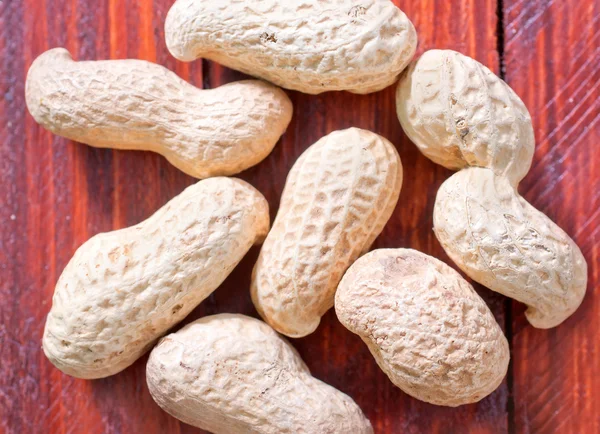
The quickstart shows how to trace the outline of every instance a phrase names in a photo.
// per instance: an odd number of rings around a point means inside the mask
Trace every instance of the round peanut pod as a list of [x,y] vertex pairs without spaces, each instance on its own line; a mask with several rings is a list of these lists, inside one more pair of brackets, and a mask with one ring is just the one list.
[[233,83],[209,90],[199,90],[159,64],[138,60],[74,61],[68,51],[60,47],[45,52],[34,61],[27,75],[26,88],[26,100],[29,111],[37,122],[55,134],[96,147],[153,151],[162,155],[172,164],[190,176],[203,178],[220,175],[233,175],[259,163],[269,154],[287,128],[292,116],[292,103],[282,90],[261,81],[251,80]]
[[288,176],[275,222],[263,246],[253,272],[251,288],[252,299],[256,308],[265,321],[282,334],[292,337],[301,337],[312,333],[319,325],[321,316],[333,306],[335,290],[346,269],[361,255],[367,251],[390,217],[397,203],[402,183],[402,166],[397,151],[391,143],[382,137],[369,131],[354,128],[331,133],[307,149],[296,162]]
[[439,189],[434,208],[434,228],[436,236],[449,256],[468,276],[493,290],[524,303],[529,307],[525,314],[529,322],[536,328],[550,328],[558,325],[571,315],[580,305],[584,297],[587,281],[587,265],[580,250],[567,234],[542,213],[531,206],[511,185],[507,178],[495,175],[490,169],[474,167],[462,170],[448,179]]
[[152,397],[165,411],[184,422],[217,434],[274,434],[287,433],[372,434],[374,429],[353,400],[341,392],[313,377],[295,349],[267,325],[259,320],[237,314],[221,314],[203,318],[166,337],[152,350],[147,366],[147,382]]
[[371,252],[360,258],[348,269],[338,288],[335,299],[336,313],[341,323],[366,343],[378,364],[396,386],[415,398],[438,405],[455,406],[476,402],[493,392],[501,383],[507,372],[509,360],[509,345],[491,311],[468,282],[449,266],[434,258],[417,251],[408,249],[379,249]]
[[530,115],[524,104],[509,86],[486,67],[473,59],[451,50],[430,50],[413,62],[402,77],[397,89],[397,112],[404,131],[427,158],[449,169],[456,170],[471,166],[488,167],[498,174],[506,176],[516,185],[529,171],[534,153],[535,141]]
[[253,244],[262,242],[269,229],[268,204],[262,195],[246,182],[232,178],[209,178],[189,187],[146,220],[135,226],[94,236],[79,248],[64,270],[57,283],[43,338],[43,349],[50,361],[63,372],[76,377],[92,379],[109,376],[126,368],[143,354],[171,327],[180,321],[222,283]]
[[190,61],[202,57],[254,76],[265,79],[282,87],[313,94],[336,90],[346,90],[360,94],[378,91],[391,85],[413,57],[418,42],[415,28],[406,15],[389,0],[363,0],[359,4],[351,0],[307,0],[303,1],[255,0],[204,1],[194,0],[177,0],[168,13],[165,24],[165,34],[167,46],[172,55],[181,61]]
[[440,188],[434,209],[434,232],[448,254],[469,277],[493,290],[528,304],[526,315],[533,327],[546,328],[557,326],[573,313],[584,299],[587,283],[587,264],[580,250],[564,231],[525,201],[517,192],[518,185],[530,168],[535,146],[531,119],[525,106],[507,84],[478,62],[458,53],[448,50],[430,50],[412,64],[401,78],[397,93],[398,116],[405,132],[429,159],[451,169],[461,169]]

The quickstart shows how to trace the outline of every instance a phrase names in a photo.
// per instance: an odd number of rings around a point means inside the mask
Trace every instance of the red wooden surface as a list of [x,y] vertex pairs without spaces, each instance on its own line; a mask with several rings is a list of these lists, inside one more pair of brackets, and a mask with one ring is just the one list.
[[514,429],[519,432],[545,432],[600,433],[600,295],[597,287],[600,282],[600,155],[598,148],[600,138],[600,1],[545,0],[533,2],[518,0],[505,0],[504,19],[506,80],[522,98],[532,114],[537,142],[533,168],[519,189],[531,203],[554,220],[575,239],[588,261],[589,271],[588,293],[578,312],[557,328],[549,330],[537,330],[527,325],[522,314],[524,308],[515,303],[511,320],[512,338],[512,398],[510,403],[514,417]]
[[[145,357],[120,374],[100,381],[77,380],[62,374],[46,360],[39,346],[56,279],[77,247],[95,233],[128,226],[144,219],[193,181],[155,154],[95,149],[59,138],[40,128],[27,113],[24,101],[24,76],[33,59],[48,48],[64,45],[77,59],[140,58],[162,63],[199,87],[213,87],[240,78],[240,74],[208,62],[178,63],[167,53],[163,36],[163,20],[173,0],[2,0],[0,8],[0,223],[0,432],[13,433],[190,433],[201,432],[168,416],[153,403],[145,383]],[[395,0],[419,29],[420,52],[434,47],[455,49],[476,58],[500,74],[502,63],[506,79],[528,105],[534,119],[538,143],[534,166],[520,188],[528,200],[558,222],[579,243],[590,266],[588,294],[581,309],[561,327],[547,331],[535,330],[526,323],[521,306],[478,286],[511,340],[512,362],[508,377],[495,393],[477,404],[454,409],[432,406],[408,397],[387,380],[360,339],[346,331],[329,311],[314,335],[293,342],[316,376],[351,395],[372,421],[377,433],[478,433],[529,432],[600,433],[600,345],[596,332],[600,327],[600,300],[595,287],[599,283],[600,159],[596,146],[600,143],[600,5],[597,0],[443,0],[416,1]],[[393,88],[366,97],[337,92],[314,97],[289,91],[296,110],[291,126],[268,160],[240,175],[266,194],[274,217],[287,172],[303,150],[326,133],[353,125],[379,132],[397,145],[405,170],[405,181],[398,208],[374,247],[412,247],[449,261],[432,234],[432,208],[437,188],[451,173],[423,158],[403,134],[395,114]],[[218,312],[240,312],[256,316],[248,294],[249,274],[257,255],[255,247],[222,286],[185,321]]]

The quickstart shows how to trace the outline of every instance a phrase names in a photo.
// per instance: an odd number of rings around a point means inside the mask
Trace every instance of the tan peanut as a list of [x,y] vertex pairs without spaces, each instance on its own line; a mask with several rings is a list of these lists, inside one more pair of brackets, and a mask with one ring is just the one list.
[[527,304],[529,308],[526,315],[532,325],[539,328],[549,328],[558,325],[574,312],[583,300],[587,283],[587,265],[581,252],[574,242],[546,216],[535,209],[518,194],[518,183],[529,171],[535,147],[532,123],[527,109],[509,86],[485,67],[471,58],[449,50],[433,50],[427,52],[410,66],[402,77],[397,92],[398,115],[404,130],[427,157],[450,169],[463,169],[445,182],[439,190],[434,209],[434,231],[439,241],[453,261],[471,278],[493,290]]
[[491,289],[523,302],[529,306],[525,314],[532,325],[539,328],[548,328],[558,325],[573,313],[580,304],[585,294],[587,279],[587,265],[579,249],[564,231],[522,198],[506,178],[495,174],[489,169],[472,167],[456,173],[443,184],[438,193],[434,210],[434,225],[436,236],[448,254],[470,277]]
[[142,223],[128,228],[94,236],[79,248],[64,270],[58,281],[43,337],[43,349],[50,361],[65,373],[82,378],[98,378],[108,376],[123,370],[148,350],[160,336],[182,319],[221,284],[253,244],[262,242],[269,228],[268,204],[260,193],[244,181],[232,178],[209,178],[189,187]]
[[292,103],[282,90],[261,81],[243,81],[208,90],[198,89],[160,65],[140,60],[73,61],[70,54],[62,47],[46,51],[34,61],[28,73],[26,85],[26,100],[29,111],[38,123],[54,133],[95,147],[154,151],[162,155],[175,166],[189,175],[199,178],[221,175],[232,175],[259,163],[270,153],[291,120]]
[[147,382],[151,394],[160,407],[178,419],[216,434],[338,434],[371,434],[373,430],[369,422],[351,398],[312,376],[294,348],[263,322],[238,314],[221,314],[203,318],[166,337],[152,350],[147,367]]
[[336,314],[343,325],[363,339],[381,368],[394,384],[413,397],[438,405],[455,406],[476,402],[493,392],[501,383],[508,369],[509,351],[508,343],[490,310],[468,282],[449,266],[434,258],[417,251],[408,249],[379,249],[371,252],[360,258],[350,267],[339,285],[335,299]]
[[289,173],[282,196],[280,208],[273,226],[263,246],[252,276],[251,293],[254,304],[261,316],[277,331],[291,337],[301,337],[312,333],[319,325],[321,316],[333,306],[335,290],[344,272],[353,261],[368,250],[390,217],[397,203],[402,183],[402,166],[397,151],[389,141],[369,131],[354,128],[335,132],[321,139],[302,154]]
[[410,66],[400,82],[397,91],[398,115],[405,132],[424,154],[433,161],[447,168],[456,170],[471,166],[487,167],[517,183],[524,177],[529,170],[534,153],[535,141],[530,115],[523,103],[510,87],[482,64],[459,53],[449,50],[429,50]]
[[188,61],[203,57],[254,76],[265,79],[283,87],[311,94],[335,90],[346,90],[357,93],[375,92],[391,85],[413,57],[417,43],[417,36],[413,25],[403,12],[389,0],[307,0],[303,1],[257,0],[202,1],[196,0],[177,0],[168,13],[165,25],[165,33],[168,50],[179,60]]

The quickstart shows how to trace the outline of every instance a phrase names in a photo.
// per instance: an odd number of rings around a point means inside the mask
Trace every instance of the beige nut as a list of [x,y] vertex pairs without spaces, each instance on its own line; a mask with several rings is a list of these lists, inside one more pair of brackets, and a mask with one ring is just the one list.
[[464,272],[479,283],[528,305],[527,318],[534,327],[547,328],[557,326],[576,310],[584,297],[587,283],[587,265],[581,251],[567,235],[544,215],[535,209],[519,196],[517,189],[519,181],[526,175],[531,165],[535,144],[531,119],[524,105],[507,84],[478,62],[458,53],[447,50],[431,50],[413,63],[402,77],[397,92],[398,116],[406,133],[428,158],[451,169],[462,169],[443,185],[437,196],[434,213],[434,232],[448,254]]
[[344,272],[361,254],[365,253],[380,233],[396,206],[402,183],[402,166],[397,151],[389,141],[369,131],[354,128],[335,132],[321,139],[302,154],[288,175],[277,217],[261,251],[253,273],[251,291],[254,304],[261,316],[277,331],[291,337],[301,337],[312,333],[318,326],[322,315],[333,306],[335,290]]
[[259,163],[270,153],[292,118],[292,103],[282,90],[261,81],[241,81],[210,90],[200,90],[160,65],[140,60],[74,61],[65,49],[57,48],[45,52],[34,61],[28,73],[26,84],[26,100],[29,111],[38,123],[54,133],[95,147],[154,151],[162,155],[175,166],[189,175],[199,178],[221,175],[232,175]]
[[403,249],[382,249],[370,252],[355,262],[349,269],[339,285],[335,299],[336,314],[343,325],[363,339],[381,368],[394,384],[413,397],[438,405],[455,406],[476,402],[493,392],[499,386],[507,372],[509,360],[508,343],[490,310],[468,282],[453,269],[436,259],[415,250]]
[[532,325],[539,328],[549,328],[560,324],[576,310],[583,300],[587,283],[587,265],[581,251],[568,235],[546,216],[534,208],[518,194],[505,177],[497,176],[487,168],[469,168],[454,174],[439,189],[434,209],[434,226],[436,236],[448,254],[467,275],[491,289],[528,305],[527,318]]
[[218,1],[177,0],[167,15],[165,29],[167,47],[174,57],[183,61],[190,61],[202,57],[272,82],[280,86],[311,94],[335,90],[346,90],[356,93],[375,92],[391,85],[413,57],[418,42],[415,28],[406,15],[389,0],[314,0],[295,1],[285,0],[240,0]]
[[303,434],[369,434],[373,432],[371,425],[351,398],[312,376],[294,348],[263,322],[238,314],[221,314],[203,318],[166,337],[152,350],[147,367],[147,382],[151,394],[160,407],[178,419],[216,434]]
[[64,270],[58,281],[43,337],[43,350],[54,365],[67,374],[82,378],[97,378],[109,376],[123,370],[148,350],[153,343],[171,327],[182,319],[221,284],[254,243],[262,242],[268,231],[269,225],[268,203],[259,192],[243,181],[232,178],[210,178],[189,187],[142,223],[125,229],[94,236],[79,248]]
[[451,50],[431,50],[426,52],[408,68],[401,78],[397,91],[397,112],[404,131],[425,155],[433,161],[447,168],[455,170],[470,166],[489,167],[498,174],[508,176],[515,185],[527,174],[531,165],[535,144],[533,129],[530,116],[524,104],[508,85],[483,65],[473,59]]

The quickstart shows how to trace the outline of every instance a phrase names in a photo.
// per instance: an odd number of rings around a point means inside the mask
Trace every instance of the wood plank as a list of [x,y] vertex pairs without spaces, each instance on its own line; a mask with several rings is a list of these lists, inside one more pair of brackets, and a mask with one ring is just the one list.
[[146,390],[143,360],[119,376],[92,382],[74,379],[62,374],[49,364],[40,348],[41,336],[56,280],[77,247],[96,233],[134,224],[145,218],[192,181],[156,154],[93,149],[55,136],[40,128],[27,113],[24,100],[24,80],[27,69],[36,56],[52,47],[65,46],[77,60],[133,57],[157,61],[176,71],[183,77],[202,87],[201,63],[190,65],[178,64],[166,51],[162,29],[162,22],[171,2],[119,1],[79,1],[27,0],[23,2],[2,2],[0,45],[2,57],[3,94],[11,96],[0,101],[0,124],[7,126],[3,134],[1,184],[11,188],[2,188],[0,212],[5,225],[0,231],[0,261],[3,267],[0,282],[0,332],[2,363],[0,385],[0,430],[10,433],[57,432],[103,433],[118,432],[178,432],[180,423],[159,410]]
[[532,114],[537,141],[533,168],[523,182],[520,190],[533,205],[545,213],[574,238],[583,251],[589,266],[588,292],[580,309],[562,325],[549,331],[537,330],[528,325],[523,316],[524,307],[515,303],[513,311],[513,350],[515,431],[525,433],[600,433],[600,401],[593,398],[600,390],[600,353],[597,335],[600,325],[600,297],[596,289],[600,281],[598,265],[600,260],[600,161],[597,150],[600,137],[600,3],[593,0],[540,0],[534,1],[506,0],[504,17],[506,80],[522,98]]
[[[77,59],[123,58],[132,57],[158,61],[198,86],[212,87],[243,77],[212,63],[202,72],[202,62],[184,64],[174,61],[165,48],[162,27],[171,0],[28,0],[0,2],[0,64],[4,99],[0,100],[0,124],[4,128],[0,153],[0,217],[5,224],[0,228],[0,338],[4,344],[0,346],[0,432],[35,432],[42,428],[48,432],[114,433],[123,432],[201,432],[164,414],[149,397],[144,377],[145,357],[122,373],[107,379],[94,381],[75,380],[57,371],[44,357],[39,345],[55,282],[77,247],[95,233],[132,225],[145,218],[193,181],[152,153],[95,149],[54,136],[38,126],[26,112],[23,95],[25,74],[33,59],[48,48],[65,45]],[[271,215],[275,215],[286,174],[300,153],[326,133],[355,125],[382,134],[398,146],[405,170],[405,181],[398,208],[375,247],[412,247],[449,261],[432,234],[432,209],[437,188],[451,173],[423,158],[403,134],[395,114],[394,87],[365,97],[340,92],[314,96],[290,92],[296,111],[287,134],[266,161],[240,175],[261,190],[271,203]],[[393,386],[376,365],[365,345],[338,323],[333,312],[328,313],[316,333],[307,338],[293,341],[316,376],[350,394],[364,410],[379,433],[462,432],[495,433],[508,431],[507,384],[479,404],[453,409],[433,406],[414,400]],[[397,4],[415,21],[420,37],[420,52],[433,47],[452,48],[473,56],[498,72],[496,0],[466,0],[452,4],[444,0],[414,2],[399,0]],[[204,315],[220,312],[240,312],[256,316],[248,291],[250,272],[259,251],[255,247],[221,287],[188,317],[187,322]],[[503,325],[505,298],[478,287]]]

